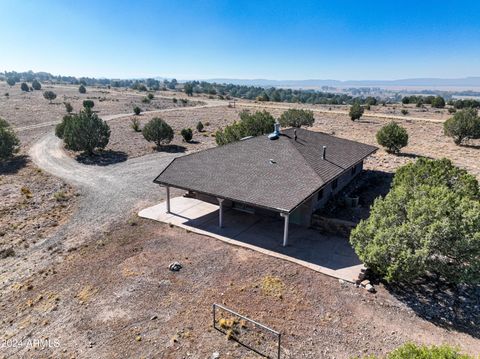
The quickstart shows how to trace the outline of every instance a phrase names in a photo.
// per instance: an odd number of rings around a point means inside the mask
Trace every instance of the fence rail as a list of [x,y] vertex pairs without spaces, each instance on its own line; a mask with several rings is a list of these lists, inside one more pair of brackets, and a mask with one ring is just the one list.
[[275,358],[280,359],[281,353],[281,333],[278,332],[270,328],[269,327],[229,309],[222,305],[213,303],[212,307],[213,321],[213,327],[217,330],[224,334],[229,334],[221,325],[217,325],[219,321],[217,321],[217,308],[243,320],[251,323],[255,326],[260,328],[272,334],[275,338],[275,342],[277,347],[275,352],[276,356],[271,356],[271,355],[261,351],[260,349],[257,349],[250,345],[241,341],[237,336],[231,336],[231,338],[243,346],[266,358]]

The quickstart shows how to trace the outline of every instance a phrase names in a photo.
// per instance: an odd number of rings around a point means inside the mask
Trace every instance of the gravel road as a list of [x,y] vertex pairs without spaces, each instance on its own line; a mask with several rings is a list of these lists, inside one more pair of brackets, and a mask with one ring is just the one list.
[[159,202],[164,198],[165,192],[162,188],[154,184],[153,180],[170,161],[180,154],[164,153],[157,153],[127,160],[123,162],[106,166],[86,165],[79,163],[64,152],[61,140],[50,133],[34,144],[30,150],[30,157],[38,167],[47,172],[61,178],[77,187],[81,196],[78,211],[73,216],[68,224],[55,237],[64,236],[73,229],[77,234],[92,230],[107,229],[115,220],[127,218],[140,208]]

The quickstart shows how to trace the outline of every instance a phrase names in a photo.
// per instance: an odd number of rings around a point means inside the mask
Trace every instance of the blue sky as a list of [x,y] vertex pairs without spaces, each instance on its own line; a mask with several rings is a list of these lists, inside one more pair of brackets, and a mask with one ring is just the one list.
[[333,1],[268,1],[231,1],[225,0],[195,1],[173,0],[169,1],[75,0],[0,0],[0,49],[1,53],[0,70],[40,70],[67,75],[126,78],[135,77],[163,76],[181,79],[203,78],[332,79],[344,80],[377,79],[394,79],[416,77],[453,77],[480,76],[480,1]]

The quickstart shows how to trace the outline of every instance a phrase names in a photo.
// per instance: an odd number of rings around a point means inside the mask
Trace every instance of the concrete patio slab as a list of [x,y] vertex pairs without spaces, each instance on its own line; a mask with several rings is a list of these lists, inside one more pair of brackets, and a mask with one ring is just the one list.
[[289,232],[289,244],[286,248],[282,246],[283,232],[283,218],[278,218],[256,215],[225,208],[223,228],[218,227],[218,206],[192,198],[180,197],[171,198],[171,213],[166,212],[166,202],[145,209],[139,212],[139,216],[145,218],[171,224],[188,230],[197,233],[215,238],[231,244],[251,249],[261,253],[293,262],[324,274],[351,282],[357,277],[363,266],[350,245],[345,238],[322,234],[318,231],[291,224]]

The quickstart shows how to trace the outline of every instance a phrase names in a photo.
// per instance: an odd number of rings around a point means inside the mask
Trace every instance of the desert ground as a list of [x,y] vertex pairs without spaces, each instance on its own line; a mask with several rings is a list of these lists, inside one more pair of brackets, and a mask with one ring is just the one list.
[[[409,144],[398,157],[381,149],[367,161],[365,169],[388,173],[419,156],[436,158],[447,157],[480,179],[480,144],[475,142],[459,147],[443,134],[442,122],[450,116],[446,110],[397,105],[373,106],[357,123],[349,120],[347,106],[332,106],[260,103],[241,100],[232,109],[227,101],[201,96],[190,97],[185,105],[173,98],[188,98],[183,94],[169,91],[156,93],[150,104],[142,103],[143,93],[127,89],[87,88],[87,94],[79,94],[77,86],[44,85],[41,91],[22,93],[18,86],[11,87],[0,81],[0,116],[11,123],[23,145],[15,160],[0,166],[0,274],[1,340],[52,339],[60,345],[50,348],[0,347],[0,358],[26,357],[101,358],[139,357],[144,358],[209,358],[216,352],[223,358],[253,358],[257,356],[211,328],[211,305],[216,301],[282,332],[282,358],[347,358],[372,354],[384,354],[406,341],[430,344],[450,343],[473,355],[480,353],[480,293],[465,292],[458,301],[445,289],[440,294],[425,286],[414,294],[410,288],[392,288],[379,283],[375,295],[300,266],[162,224],[139,219],[136,214],[140,209],[165,199],[165,192],[151,181],[175,156],[215,146],[214,131],[238,119],[240,111],[265,109],[278,116],[288,107],[311,108],[315,114],[314,130],[375,145],[375,132],[391,119],[405,127],[409,134]],[[68,100],[77,111],[84,99],[93,99],[99,116],[108,121],[112,132],[106,151],[91,163],[82,162],[76,154],[64,150],[53,134],[54,126],[66,114],[63,102]],[[159,151],[129,126],[135,116],[142,126],[153,117],[164,118],[175,130],[174,142]],[[193,142],[184,143],[178,133],[187,126],[194,130]],[[58,93],[52,105],[41,96],[48,89]],[[176,274],[167,269],[172,261],[180,261],[184,267]],[[137,117],[132,114],[135,104],[146,111]],[[195,131],[198,120],[206,126],[203,132]],[[401,108],[408,108],[409,114],[401,115]]]

